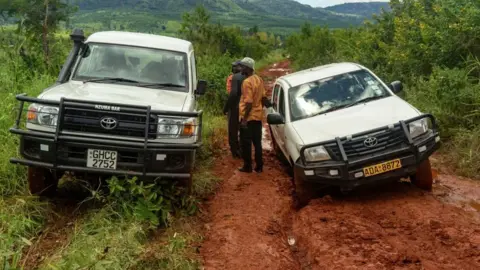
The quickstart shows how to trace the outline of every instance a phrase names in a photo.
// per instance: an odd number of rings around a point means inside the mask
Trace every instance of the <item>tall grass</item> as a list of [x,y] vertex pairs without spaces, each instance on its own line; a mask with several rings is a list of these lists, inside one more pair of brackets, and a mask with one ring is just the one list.
[[42,228],[44,224],[46,213],[50,211],[49,204],[29,195],[27,188],[25,176],[26,171],[24,167],[10,164],[9,158],[18,156],[18,136],[13,135],[8,131],[13,125],[18,105],[14,95],[25,92],[30,95],[37,95],[44,88],[54,81],[54,77],[49,75],[30,72],[26,69],[20,58],[8,54],[7,50],[0,50],[0,61],[5,64],[0,65],[0,104],[3,113],[0,117],[0,140],[2,144],[0,151],[0,247],[0,265],[7,265],[16,266],[20,262],[23,248],[29,246],[34,237]]

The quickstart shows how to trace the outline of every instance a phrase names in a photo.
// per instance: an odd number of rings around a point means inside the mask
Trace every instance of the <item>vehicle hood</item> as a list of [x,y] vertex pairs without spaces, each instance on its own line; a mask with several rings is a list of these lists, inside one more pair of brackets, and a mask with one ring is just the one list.
[[52,100],[59,100],[63,97],[73,99],[89,101],[125,104],[126,105],[137,105],[144,106],[151,105],[153,110],[182,111],[185,103],[186,98],[188,93],[172,91],[168,90],[139,87],[128,85],[118,84],[96,83],[68,82],[63,84],[52,87],[41,94],[38,98]]
[[302,140],[304,144],[308,144],[320,142],[346,136],[392,124],[415,117],[421,114],[418,110],[397,96],[392,96],[383,99],[372,101],[336,111],[331,112],[313,117],[293,122],[292,125]]

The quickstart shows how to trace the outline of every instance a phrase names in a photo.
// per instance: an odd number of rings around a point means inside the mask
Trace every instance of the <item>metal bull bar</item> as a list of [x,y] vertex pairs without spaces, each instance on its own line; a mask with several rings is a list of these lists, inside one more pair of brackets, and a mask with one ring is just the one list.
[[[172,111],[152,110],[151,106],[128,105],[116,103],[95,101],[88,101],[64,98],[61,98],[60,101],[46,100],[28,96],[24,93],[15,96],[19,103],[18,112],[13,127],[8,130],[12,133],[18,135],[38,137],[48,139],[52,139],[54,148],[53,150],[55,155],[54,162],[50,165],[51,169],[65,169],[70,166],[59,166],[57,158],[58,154],[57,143],[62,140],[89,143],[94,143],[114,145],[118,146],[143,147],[143,169],[142,176],[149,176],[146,170],[148,158],[147,152],[150,147],[154,147],[169,150],[193,150],[199,148],[202,143],[202,133],[203,111],[191,112],[178,112]],[[135,140],[131,138],[114,139],[100,138],[99,134],[92,134],[92,137],[84,137],[77,135],[73,132],[66,133],[63,129],[64,121],[63,115],[66,107],[71,107],[83,109],[115,113],[133,113],[146,117],[144,132],[144,136]],[[167,117],[183,117],[196,118],[197,120],[192,136],[195,138],[194,143],[168,143],[156,142],[149,138],[151,122],[152,116]],[[20,126],[24,109],[25,102],[46,105],[58,106],[57,124],[53,132],[45,132],[23,129]],[[27,165],[34,162],[15,158],[11,158],[9,162]],[[137,172],[133,175],[139,175]],[[107,133],[103,135],[109,136]],[[35,162],[39,164],[43,162]]]

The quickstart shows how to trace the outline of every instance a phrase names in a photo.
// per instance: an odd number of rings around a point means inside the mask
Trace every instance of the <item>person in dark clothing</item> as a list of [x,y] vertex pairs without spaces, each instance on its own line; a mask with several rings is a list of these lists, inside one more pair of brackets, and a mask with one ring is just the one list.
[[241,72],[241,68],[239,65],[239,61],[232,63],[232,72],[234,73],[231,80],[231,89],[229,94],[228,99],[224,107],[224,114],[226,114],[228,118],[228,133],[230,149],[233,157],[236,158],[241,158],[241,153],[239,141],[239,105],[241,93],[241,86],[245,77]]

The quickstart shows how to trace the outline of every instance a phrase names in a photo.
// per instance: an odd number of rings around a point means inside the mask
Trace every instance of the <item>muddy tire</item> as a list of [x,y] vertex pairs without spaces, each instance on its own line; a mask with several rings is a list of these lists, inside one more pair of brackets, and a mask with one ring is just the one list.
[[33,195],[43,196],[48,197],[52,197],[56,194],[59,178],[55,173],[48,169],[35,167],[28,167],[28,171],[27,175],[30,193]]
[[417,169],[416,173],[410,177],[410,179],[411,183],[421,189],[431,191],[432,189],[433,182],[433,178],[430,161],[427,159],[421,163]]
[[313,197],[315,192],[314,193],[314,188],[312,184],[307,182],[303,182],[301,178],[296,176],[295,171],[293,174],[293,180],[295,189],[294,191],[293,198],[294,208],[298,210],[302,208],[307,205]]

